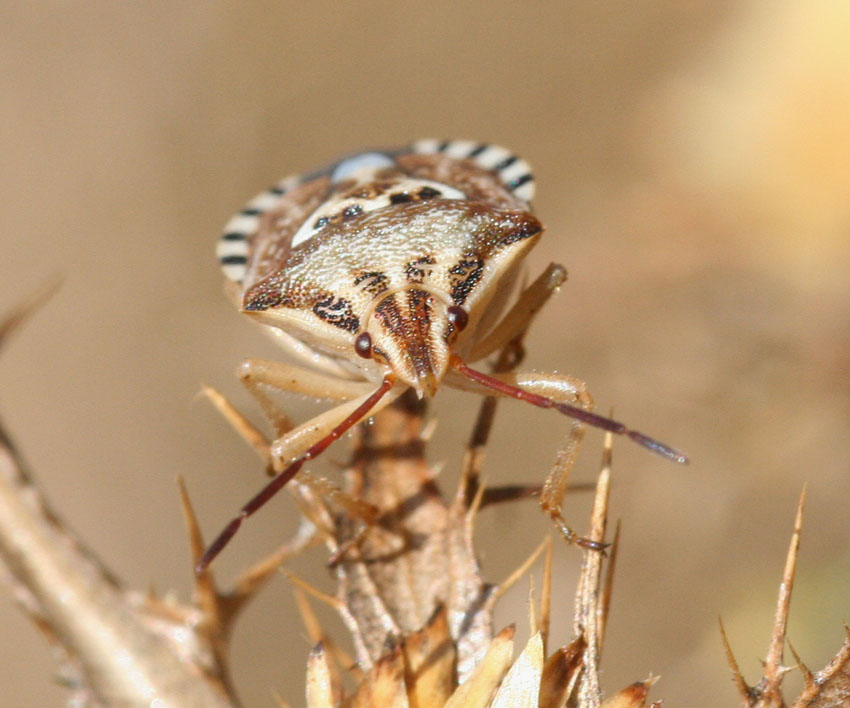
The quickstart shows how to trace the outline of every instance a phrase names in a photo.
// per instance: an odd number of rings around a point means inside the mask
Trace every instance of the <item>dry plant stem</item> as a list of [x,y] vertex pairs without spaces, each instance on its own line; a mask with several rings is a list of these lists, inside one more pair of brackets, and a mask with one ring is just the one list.
[[[372,507],[343,493],[340,487],[327,478],[314,475],[308,470],[301,469],[292,482],[285,487],[295,500],[304,516],[308,518],[327,539],[334,539],[332,524],[326,504],[318,500],[321,499],[335,503],[344,508],[354,517],[373,524],[377,512]],[[263,462],[267,476],[274,477],[276,473],[271,465],[270,440],[259,430],[220,393],[216,389],[205,385],[201,391],[237,433],[255,452]],[[276,433],[281,435],[282,431],[274,422],[286,416],[275,406],[270,412]]]
[[805,683],[803,691],[793,703],[790,708],[835,708],[847,706],[850,702],[850,629],[845,628],[845,639],[844,643],[836,655],[822,671],[812,674],[806,667],[802,666]]
[[[723,643],[741,701],[742,708],[784,708],[786,704],[781,688],[782,678],[790,669],[782,665],[782,657],[799,549],[806,492],[805,486],[798,504],[793,533],[789,547],[779,593],[771,638],[762,679],[753,687],[748,686],[741,673],[733,654],[722,621],[720,626]],[[791,708],[842,708],[850,704],[850,631],[845,628],[847,636],[843,645],[829,664],[822,670],[814,674],[801,662],[794,649],[790,646],[804,679],[804,690],[791,704]]]
[[[63,671],[72,687],[77,705],[109,708],[130,706],[149,707],[155,698],[164,707],[232,707],[238,704],[229,691],[223,667],[216,662],[215,653],[207,639],[188,630],[199,620],[199,612],[192,607],[169,606],[122,587],[109,570],[69,532],[40,494],[4,432],[0,431],[0,566],[15,598],[63,655]],[[5,336],[24,317],[19,314],[0,328]]]
[[[229,642],[233,625],[239,613],[273,577],[283,563],[319,542],[317,528],[305,516],[292,538],[269,556],[250,567],[237,578],[230,590],[223,591],[218,588],[210,570],[194,575],[195,582],[194,603],[202,613],[197,628],[209,642],[220,665],[227,666]],[[178,479],[181,503],[188,534],[193,565],[197,563],[205,548],[203,536],[184,484]]]
[[621,528],[619,520],[615,526],[614,536],[608,551],[608,559],[606,571],[605,582],[600,600],[599,623],[599,656],[601,656],[610,608],[611,600],[613,593],[613,583],[616,567],[616,563],[619,547]]
[[[584,656],[584,668],[579,679],[577,691],[578,704],[584,708],[596,708],[601,705],[602,695],[598,677],[601,627],[604,623],[603,615],[604,605],[601,599],[602,581],[602,570],[604,554],[596,550],[586,550],[577,592],[574,625],[575,634],[584,638],[586,645]],[[605,437],[605,444],[602,469],[597,482],[597,491],[592,512],[588,539],[600,545],[604,543],[606,526],[610,484],[611,456],[613,437],[609,432]]]
[[[444,503],[432,479],[432,472],[424,462],[421,436],[423,406],[408,394],[373,418],[373,425],[362,426],[355,432],[356,448],[353,461],[347,473],[347,493],[379,510],[378,522],[362,535],[362,540],[345,553],[337,566],[339,592],[350,614],[358,661],[367,668],[384,652],[388,638],[397,640],[424,627],[437,607],[446,606],[452,638],[458,643],[460,673],[467,672],[483,654],[491,637],[490,588],[481,578],[471,544],[471,520],[461,499],[450,508]],[[337,543],[342,547],[359,534],[357,524],[346,515],[338,516]]]
[[721,622],[722,639],[739,694],[744,708],[780,708],[785,706],[781,688],[782,679],[788,670],[782,664],[782,657],[799,549],[806,493],[805,486],[800,497],[795,518],[794,528],[786,557],[786,561],[779,593],[770,643],[765,663],[763,676],[758,685],[750,688],[745,681],[735,660],[724,629]]
[[792,594],[798,558],[806,494],[806,488],[804,487],[799,500],[792,536],[787,555],[775,613],[774,626],[765,666],[761,687],[764,698],[769,701],[768,705],[781,705],[783,701],[781,694],[781,681],[786,670],[782,665],[783,651]]

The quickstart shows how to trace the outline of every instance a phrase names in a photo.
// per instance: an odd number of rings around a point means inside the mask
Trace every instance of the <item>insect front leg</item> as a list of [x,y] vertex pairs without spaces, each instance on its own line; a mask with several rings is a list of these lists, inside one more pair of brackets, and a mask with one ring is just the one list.
[[[275,430],[275,440],[280,440],[295,427],[276,401],[266,394],[269,388],[294,392],[314,397],[343,401],[367,394],[374,388],[371,384],[324,375],[314,371],[281,362],[256,359],[248,359],[241,364],[238,371],[239,378],[258,403]],[[372,523],[376,513],[372,506],[347,494],[337,483],[327,478],[302,470],[298,476],[298,482],[310,488],[314,494],[345,509],[355,518],[359,518],[368,524]],[[260,452],[267,466],[267,472],[271,477],[276,473],[271,461],[272,441],[265,440]],[[235,425],[240,433],[245,426],[252,427],[247,421],[242,425]],[[256,448],[253,435],[247,441]]]
[[[355,406],[338,406],[296,427],[266,392],[267,387],[314,397],[342,401],[348,401],[369,395],[375,386],[365,381],[352,381],[324,375],[304,368],[275,361],[248,359],[239,366],[239,377],[248,390],[258,402],[275,429],[277,437],[268,446],[267,460],[270,475],[278,473],[336,427]],[[304,473],[299,473],[299,480],[326,499],[331,500],[368,524],[373,522],[375,516],[372,507],[350,496],[331,480]]]
[[521,292],[514,304],[491,331],[473,347],[468,358],[469,361],[477,361],[503,348],[511,342],[520,339],[538,312],[565,281],[567,276],[566,268],[552,262],[535,281]]
[[[270,449],[271,464],[275,472],[279,472],[303,455],[307,453],[309,449],[322,441],[338,426],[361,407],[367,396],[362,396],[334,407],[291,429],[272,442]],[[372,407],[368,414],[370,416],[380,411],[392,402],[405,390],[403,386],[397,386]],[[315,456],[311,454],[307,459]]]
[[270,388],[313,397],[339,401],[347,401],[367,394],[374,388],[373,384],[363,381],[349,380],[322,374],[303,367],[279,362],[252,358],[243,361],[238,370],[239,378],[261,407],[264,413],[274,427],[277,435],[281,436],[293,428],[291,421],[268,395],[266,389]]
[[[321,454],[328,447],[358,423],[381,410],[403,393],[408,387],[396,384],[395,376],[387,374],[379,386],[367,395],[341,404],[290,431],[272,444],[270,452],[272,465],[277,473],[256,495],[245,504],[204,552],[195,568],[196,573],[202,573],[235,535],[243,522],[263,506],[296,476],[305,463]],[[284,454],[281,446],[286,447]]]

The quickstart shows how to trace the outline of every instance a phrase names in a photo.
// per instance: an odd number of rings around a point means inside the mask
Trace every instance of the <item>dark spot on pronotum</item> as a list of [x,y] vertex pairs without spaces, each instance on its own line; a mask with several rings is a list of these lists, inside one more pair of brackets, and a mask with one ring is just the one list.
[[261,292],[244,302],[243,309],[246,311],[263,311],[278,306],[283,300],[281,293]]
[[421,200],[438,197],[442,195],[442,192],[434,188],[426,186],[421,189],[417,194],[417,197]]
[[352,204],[344,209],[343,214],[343,218],[350,218],[359,215],[363,210],[362,205],[358,204]]
[[542,224],[538,220],[529,214],[522,222],[514,228],[503,235],[498,242],[498,247],[504,247],[533,236],[541,232],[543,228]]
[[353,282],[355,286],[362,286],[363,290],[374,296],[376,296],[386,291],[389,286],[389,278],[385,273],[378,271],[369,271],[357,275]]
[[329,223],[329,219],[326,215],[316,220],[313,226],[315,230],[316,229],[321,229]]
[[412,202],[414,197],[405,192],[400,193],[395,193],[390,195],[390,204],[397,205]]
[[474,252],[466,252],[460,261],[449,270],[452,286],[450,295],[455,305],[462,305],[483,274],[484,266],[481,256]]
[[314,304],[313,311],[319,318],[328,323],[349,332],[356,332],[360,325],[359,318],[353,314],[350,302],[343,298],[335,298],[333,295],[329,294]]
[[372,342],[371,335],[367,332],[362,332],[356,337],[354,345],[355,352],[361,357],[367,359],[371,358],[373,353],[372,348]]
[[424,280],[426,273],[430,276],[431,269],[425,267],[436,264],[436,261],[432,255],[424,255],[417,259],[409,262],[406,266],[406,276],[408,281],[412,283],[421,284]]

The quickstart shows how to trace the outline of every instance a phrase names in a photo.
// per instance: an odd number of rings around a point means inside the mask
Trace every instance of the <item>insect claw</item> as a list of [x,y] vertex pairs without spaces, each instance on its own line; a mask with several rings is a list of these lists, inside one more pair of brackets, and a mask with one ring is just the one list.
[[609,543],[599,542],[583,537],[576,537],[571,541],[582,548],[593,551],[600,552],[603,557],[607,557],[607,549],[612,545]]

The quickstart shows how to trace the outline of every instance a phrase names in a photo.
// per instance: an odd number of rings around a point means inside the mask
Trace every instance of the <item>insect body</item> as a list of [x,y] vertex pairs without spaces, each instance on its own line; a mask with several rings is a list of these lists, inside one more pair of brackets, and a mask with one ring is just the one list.
[[202,570],[217,555],[247,517],[286,484],[309,458],[315,457],[353,425],[384,407],[410,387],[420,396],[432,396],[440,385],[518,398],[629,437],[678,463],[687,461],[680,453],[619,423],[590,412],[590,399],[580,382],[563,376],[513,373],[494,377],[469,368],[467,363],[488,356],[518,336],[526,327],[531,315],[560,281],[532,285],[504,312],[519,268],[544,229],[528,207],[535,187],[528,163],[503,148],[481,142],[422,140],[403,150],[367,152],[351,156],[309,176],[287,178],[254,199],[227,224],[218,246],[218,256],[243,312],[269,327],[281,344],[310,368],[267,362],[247,362],[242,374],[250,388],[265,384],[342,402],[336,407],[283,435],[272,446],[272,463],[278,475],[234,518],[203,556],[197,567]]

